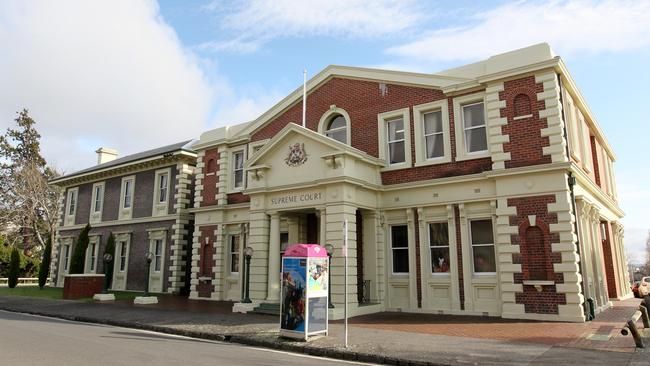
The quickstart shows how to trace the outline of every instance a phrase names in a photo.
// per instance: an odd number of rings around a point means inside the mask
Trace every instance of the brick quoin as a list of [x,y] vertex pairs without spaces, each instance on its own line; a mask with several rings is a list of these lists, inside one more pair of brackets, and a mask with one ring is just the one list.
[[[203,187],[202,194],[203,200],[201,203],[201,207],[213,205],[217,205],[216,194],[218,193],[216,185],[218,180],[217,172],[219,168],[218,162],[220,155],[217,148],[205,150],[205,155],[203,158],[204,166],[202,171],[204,175],[202,181]],[[208,169],[212,168],[211,164],[214,164],[214,171],[208,171]],[[209,163],[211,159],[215,163]]]
[[465,309],[464,303],[465,299],[464,290],[464,281],[462,267],[463,269],[462,247],[461,232],[460,213],[458,205],[454,205],[454,213],[455,229],[456,239],[457,259],[457,263],[459,283],[459,295],[461,311]]
[[[546,118],[539,119],[539,111],[545,109],[545,101],[537,101],[537,94],[544,91],[543,84],[535,82],[534,75],[522,78],[504,82],[504,90],[499,93],[499,99],[506,102],[506,107],[501,109],[501,117],[508,119],[508,124],[502,127],[502,133],[510,136],[510,141],[503,144],[504,152],[511,154],[511,160],[505,161],[505,167],[509,168],[552,163],[550,155],[543,155],[543,147],[549,146],[549,137],[541,137],[541,130],[548,127]],[[514,118],[533,114],[531,117],[515,120]]]
[[600,175],[599,168],[599,163],[597,151],[598,151],[597,147],[597,143],[594,136],[590,136],[590,145],[591,155],[593,163],[593,171],[595,183],[600,187],[602,188]]
[[[556,199],[554,195],[544,195],[531,197],[511,198],[507,200],[508,207],[516,207],[517,215],[510,216],[509,222],[510,226],[520,226],[520,231],[518,235],[511,235],[511,244],[520,246],[520,254],[513,254],[513,263],[522,265],[522,273],[514,273],[514,283],[522,284],[524,280],[537,279],[536,274],[530,272],[542,269],[546,272],[546,280],[552,280],[556,283],[564,283],[563,274],[553,272],[553,263],[561,263],[561,254],[551,252],[551,243],[559,241],[559,234],[549,232],[548,225],[557,223],[557,213],[548,213],[548,204],[555,203]],[[515,303],[524,305],[526,313],[549,314],[558,314],[558,305],[566,305],[566,298],[565,294],[556,293],[556,285],[544,286],[540,293],[532,286],[523,286],[523,293],[515,293]],[[533,232],[528,239],[539,239],[540,234],[543,238],[543,244],[541,248],[535,245],[531,246],[527,244],[526,236],[528,225],[528,215],[536,215],[538,232]]]
[[[208,226],[203,226],[199,228],[200,232],[200,247],[199,251],[200,255],[199,268],[199,272],[198,277],[208,277],[213,278],[214,273],[213,268],[215,264],[213,256],[214,254],[214,232],[217,228],[217,225],[212,225]],[[206,281],[199,281],[196,287],[199,297],[211,297],[211,294],[214,290],[214,286],[211,279]],[[207,237],[208,250],[204,251]]]
[[611,242],[610,229],[611,231],[610,223],[604,221],[600,223],[602,231],[603,225],[605,229],[605,237],[603,238],[601,237],[603,252],[604,261],[605,267],[606,279],[608,294],[610,298],[618,298],[616,281],[612,248]]

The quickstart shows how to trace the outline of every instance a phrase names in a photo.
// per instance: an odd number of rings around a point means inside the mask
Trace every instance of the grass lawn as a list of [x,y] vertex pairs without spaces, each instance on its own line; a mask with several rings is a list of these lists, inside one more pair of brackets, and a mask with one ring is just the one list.
[[[56,299],[62,299],[63,289],[59,288],[45,287],[41,289],[37,286],[17,286],[16,288],[0,287],[0,296],[19,296],[34,297]],[[108,291],[111,293],[115,294],[116,300],[132,300],[137,296],[141,296],[142,292],[114,291]],[[84,298],[79,301],[93,301],[92,298]],[[165,294],[156,294],[156,296],[165,296]]]

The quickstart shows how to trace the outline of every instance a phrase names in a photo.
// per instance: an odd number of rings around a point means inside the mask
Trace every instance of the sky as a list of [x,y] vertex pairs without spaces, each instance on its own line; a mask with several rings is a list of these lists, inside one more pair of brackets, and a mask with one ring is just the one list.
[[203,130],[252,120],[302,84],[302,70],[313,76],[329,64],[383,68],[430,73],[480,60],[498,53],[546,41],[563,58],[616,153],[615,167],[620,204],[626,215],[624,219],[626,247],[630,261],[643,261],[650,224],[647,209],[650,199],[649,126],[646,109],[650,95],[650,1],[504,1],[332,0],[293,1],[127,0],[96,1],[80,0],[1,0],[0,5],[0,129],[13,125],[16,111],[28,107],[42,136],[42,150],[49,163],[66,173],[96,164],[96,148],[103,146],[115,148],[123,155],[199,136]]

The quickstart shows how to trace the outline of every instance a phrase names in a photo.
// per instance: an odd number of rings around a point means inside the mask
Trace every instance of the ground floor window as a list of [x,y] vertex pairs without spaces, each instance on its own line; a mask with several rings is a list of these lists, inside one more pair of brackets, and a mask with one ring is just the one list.
[[159,273],[161,269],[162,259],[163,246],[163,242],[161,239],[158,239],[154,240],[154,271]]
[[392,264],[393,273],[396,274],[409,273],[408,238],[408,230],[406,225],[395,225],[390,227],[391,233]]
[[67,272],[69,268],[70,250],[70,245],[64,245],[63,248],[64,268],[63,266],[65,272]]
[[494,242],[492,220],[488,219],[483,219],[481,220],[474,220],[470,221],[470,232],[474,270],[475,273],[496,273],[496,266]]
[[127,247],[127,243],[125,241],[121,241],[123,242],[120,242],[120,247],[119,266],[119,270],[120,272],[124,272],[126,268]]
[[240,235],[232,235],[230,242],[230,272],[234,274],[239,273],[240,239]]
[[89,252],[90,261],[89,265],[90,269],[90,272],[94,272],[95,270],[96,250],[96,245],[95,243],[91,243],[88,248]]
[[446,223],[429,223],[429,244],[431,256],[431,267],[433,273],[449,273],[450,269],[449,250],[449,245],[448,224]]

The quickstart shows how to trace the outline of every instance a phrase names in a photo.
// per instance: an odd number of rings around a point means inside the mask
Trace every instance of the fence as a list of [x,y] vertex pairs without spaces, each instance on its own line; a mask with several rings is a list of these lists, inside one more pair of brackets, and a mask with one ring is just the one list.
[[[18,278],[18,285],[21,286],[38,286],[38,278]],[[7,287],[8,285],[8,278],[5,277],[3,278],[0,277],[0,287]],[[47,278],[46,285],[50,285],[51,281],[51,278]]]

